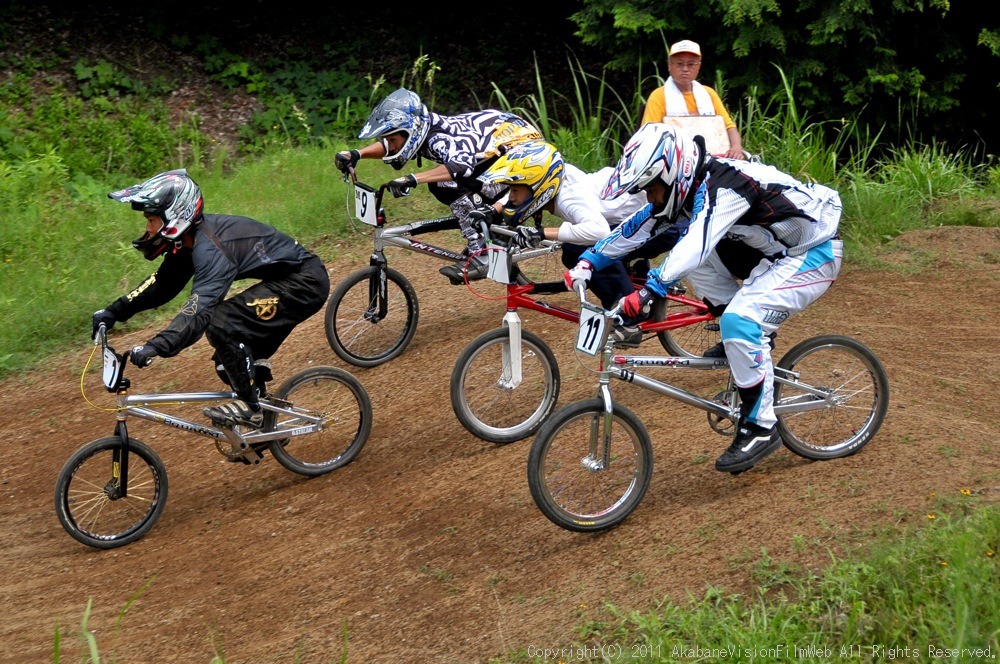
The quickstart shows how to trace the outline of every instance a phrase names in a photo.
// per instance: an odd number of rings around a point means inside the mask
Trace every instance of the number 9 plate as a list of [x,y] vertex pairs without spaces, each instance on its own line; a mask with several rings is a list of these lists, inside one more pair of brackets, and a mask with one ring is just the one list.
[[377,226],[376,194],[374,190],[365,184],[359,183],[355,183],[354,187],[355,203],[355,217],[367,225]]

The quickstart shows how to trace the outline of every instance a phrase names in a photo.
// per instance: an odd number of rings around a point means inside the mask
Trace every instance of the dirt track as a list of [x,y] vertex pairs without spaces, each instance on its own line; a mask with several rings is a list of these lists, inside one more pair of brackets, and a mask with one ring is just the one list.
[[[269,457],[257,469],[225,462],[206,440],[136,421],[129,431],[157,449],[169,468],[170,494],[163,517],[143,540],[105,553],[80,546],[59,527],[51,501],[55,478],[66,457],[83,442],[112,433],[112,417],[89,408],[79,393],[79,375],[90,349],[84,345],[47,373],[18,376],[2,383],[7,454],[0,470],[2,555],[0,645],[9,662],[51,662],[54,629],[62,627],[64,662],[77,659],[77,633],[88,598],[94,599],[90,622],[103,656],[120,662],[209,661],[215,641],[229,662],[337,662],[344,647],[349,662],[483,662],[510,649],[565,646],[576,640],[573,627],[591,619],[608,619],[605,602],[627,610],[701,594],[709,584],[746,592],[763,555],[802,568],[825,565],[831,554],[867,544],[872,533],[924,522],[934,498],[969,489],[994,502],[1000,500],[1000,459],[995,446],[1000,356],[995,350],[1000,283],[1000,229],[947,228],[902,236],[890,260],[919,267],[911,273],[862,271],[848,263],[836,285],[817,304],[782,327],[777,354],[802,338],[829,331],[857,336],[879,353],[891,380],[891,407],[882,431],[858,456],[813,464],[781,450],[748,473],[735,477],[715,472],[711,463],[728,442],[709,430],[702,412],[618,383],[615,394],[643,417],[653,436],[657,464],[652,487],[635,513],[617,529],[593,536],[565,532],[546,520],[532,502],[524,475],[529,440],[499,447],[475,439],[462,428],[451,411],[447,384],[455,357],[474,336],[499,325],[504,306],[476,299],[461,287],[448,287],[433,261],[391,250],[390,262],[416,284],[422,316],[415,340],[400,358],[379,368],[357,369],[340,362],[325,342],[321,313],[302,326],[274,359],[279,379],[311,363],[347,367],[363,381],[373,400],[375,424],[369,442],[354,464],[312,481],[291,474]],[[173,390],[208,389],[215,384],[205,341],[134,376],[135,384]],[[551,341],[563,375],[562,405],[591,394],[594,381],[572,358],[573,327],[528,311],[524,326]],[[367,261],[368,248],[360,245],[330,263],[334,283]],[[121,347],[144,341],[150,332],[124,327],[116,332]],[[107,396],[94,377],[87,395],[107,406]],[[147,588],[117,624],[126,601],[149,582]]]

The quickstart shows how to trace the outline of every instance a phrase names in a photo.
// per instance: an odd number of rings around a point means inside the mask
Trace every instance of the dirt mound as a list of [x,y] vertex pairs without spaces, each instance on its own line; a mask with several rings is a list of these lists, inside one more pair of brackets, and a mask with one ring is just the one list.
[[[474,438],[463,430],[449,407],[448,383],[454,360],[472,338],[501,324],[503,304],[478,300],[437,273],[440,262],[391,250],[389,263],[412,279],[420,298],[421,322],[410,348],[393,362],[368,370],[342,364],[327,345],[319,314],[302,326],[274,359],[279,379],[311,364],[342,365],[361,379],[372,397],[375,423],[370,440],[354,464],[311,481],[291,474],[269,457],[258,468],[226,463],[207,440],[137,421],[129,431],[159,451],[169,470],[170,495],[162,519],[142,541],[107,553],[88,549],[69,538],[56,521],[51,493],[60,467],[79,444],[112,433],[113,416],[90,408],[80,395],[80,372],[91,349],[67,355],[45,371],[11,378],[1,385],[6,401],[1,417],[8,453],[0,471],[2,560],[3,651],[15,661],[50,661],[56,625],[70,632],[63,639],[64,658],[73,659],[79,647],[74,637],[89,597],[94,605],[89,624],[103,653],[131,662],[206,661],[217,642],[230,662],[338,661],[344,648],[349,662],[481,662],[508,650],[572,643],[574,625],[608,616],[604,604],[644,609],[665,598],[681,601],[711,585],[747,592],[764,556],[806,569],[826,565],[830,556],[866,544],[873,533],[923,521],[934,498],[969,489],[995,502],[1000,496],[1000,459],[995,450],[1000,358],[994,350],[1000,275],[1000,229],[946,228],[902,236],[888,259],[916,269],[902,273],[859,270],[848,263],[837,283],[817,304],[782,327],[778,352],[813,334],[833,332],[854,335],[875,349],[891,380],[891,409],[880,433],[859,455],[831,462],[809,462],[782,450],[738,478],[716,472],[711,463],[728,442],[710,430],[703,412],[618,382],[614,392],[646,421],[657,456],[653,483],[637,511],[617,529],[593,536],[565,532],[547,521],[531,500],[524,472],[530,440],[497,447]],[[208,345],[202,343],[133,376],[136,386],[174,391],[215,389]],[[523,311],[524,327],[546,338],[558,356],[564,383],[560,404],[590,396],[595,383],[571,352],[575,328],[555,319]],[[334,284],[365,263],[369,247],[358,245],[329,263]],[[121,347],[146,340],[151,331],[123,328],[115,338]],[[90,377],[86,395],[100,407],[111,405],[96,377]],[[123,616],[122,607],[148,582],[148,587]]]

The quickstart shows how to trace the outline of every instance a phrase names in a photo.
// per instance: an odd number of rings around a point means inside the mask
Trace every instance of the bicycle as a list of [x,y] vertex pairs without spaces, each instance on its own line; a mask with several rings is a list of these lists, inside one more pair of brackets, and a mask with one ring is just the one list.
[[[534,503],[550,521],[565,529],[578,532],[600,531],[617,525],[637,508],[652,480],[653,450],[648,432],[636,414],[613,399],[610,384],[616,378],[706,411],[710,428],[723,435],[732,435],[740,412],[738,392],[730,373],[726,389],[709,400],[642,373],[653,368],[728,370],[727,359],[621,355],[607,342],[609,322],[617,313],[617,307],[608,312],[587,302],[580,288],[581,311],[576,350],[600,358],[597,397],[567,405],[546,421],[534,439],[528,456],[527,477]],[[782,442],[792,453],[811,460],[830,460],[855,454],[873,438],[885,418],[889,401],[889,386],[884,367],[871,349],[851,337],[830,334],[809,338],[793,346],[774,366],[774,407]]]
[[259,431],[209,426],[163,410],[162,406],[218,403],[236,398],[235,392],[195,392],[152,394],[130,394],[130,380],[123,374],[130,351],[119,354],[108,344],[106,326],[99,326],[94,346],[101,346],[103,362],[103,383],[108,392],[117,394],[114,434],[84,444],[66,461],[57,478],[55,489],[55,509],[61,526],[77,541],[98,549],[116,548],[138,540],[154,526],[164,509],[168,494],[167,469],[153,448],[128,433],[127,421],[132,416],[215,440],[217,450],[230,461],[259,466],[266,450],[286,469],[310,477],[326,474],[353,461],[366,443],[372,427],[372,405],[364,386],[351,374],[339,368],[322,366],[308,368],[288,378],[279,388],[261,398],[265,421]]
[[[561,381],[557,360],[550,347],[538,336],[523,329],[517,309],[522,308],[578,323],[580,312],[540,300],[537,296],[569,292],[563,281],[539,283],[508,278],[518,270],[512,259],[518,254],[512,246],[492,245],[490,253],[490,277],[506,286],[506,311],[500,328],[488,331],[471,341],[459,355],[450,379],[450,394],[453,411],[465,429],[479,438],[493,443],[504,444],[521,440],[535,433],[553,411],[558,400]],[[718,324],[705,302],[686,296],[686,287],[680,286],[671,289],[666,299],[658,299],[654,306],[651,319],[639,325],[645,337],[657,336],[664,349],[676,356],[696,357],[720,340]],[[559,244],[548,240],[542,243],[543,250],[556,251]],[[494,234],[500,236],[514,235],[513,231],[494,227]],[[645,282],[644,275],[632,276],[638,288]],[[494,265],[499,263],[502,269],[495,271]]]
[[[359,181],[352,166],[344,178],[351,182],[354,193],[354,217],[373,232],[374,247],[368,266],[352,272],[334,288],[327,305],[324,320],[326,337],[334,352],[347,363],[361,367],[373,367],[392,360],[403,352],[414,336],[419,319],[419,306],[416,292],[410,281],[402,274],[389,266],[385,253],[385,247],[397,247],[446,261],[467,263],[470,256],[419,240],[420,235],[460,229],[457,218],[453,216],[411,222],[400,226],[388,227],[385,209],[381,206],[386,184],[376,189]],[[517,257],[519,262],[547,252],[527,252]],[[490,228],[483,228],[489,238]]]

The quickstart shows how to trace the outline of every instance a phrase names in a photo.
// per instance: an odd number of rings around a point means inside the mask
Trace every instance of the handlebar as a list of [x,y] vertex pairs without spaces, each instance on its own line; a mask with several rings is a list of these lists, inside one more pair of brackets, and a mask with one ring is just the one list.
[[[131,349],[119,353],[107,343],[107,325],[104,323],[100,323],[94,336],[93,343],[96,346],[101,346],[102,352],[109,350],[114,354],[118,356],[123,364],[131,359]],[[151,356],[140,366],[144,367],[148,367],[154,362]]]
[[[575,280],[573,283],[573,289],[579,297],[582,307],[586,302],[589,307],[595,309],[601,308],[589,303],[586,296],[586,283],[582,280]],[[601,309],[606,317],[618,324],[623,324],[624,320],[620,314],[622,305],[620,301],[610,309]]]

